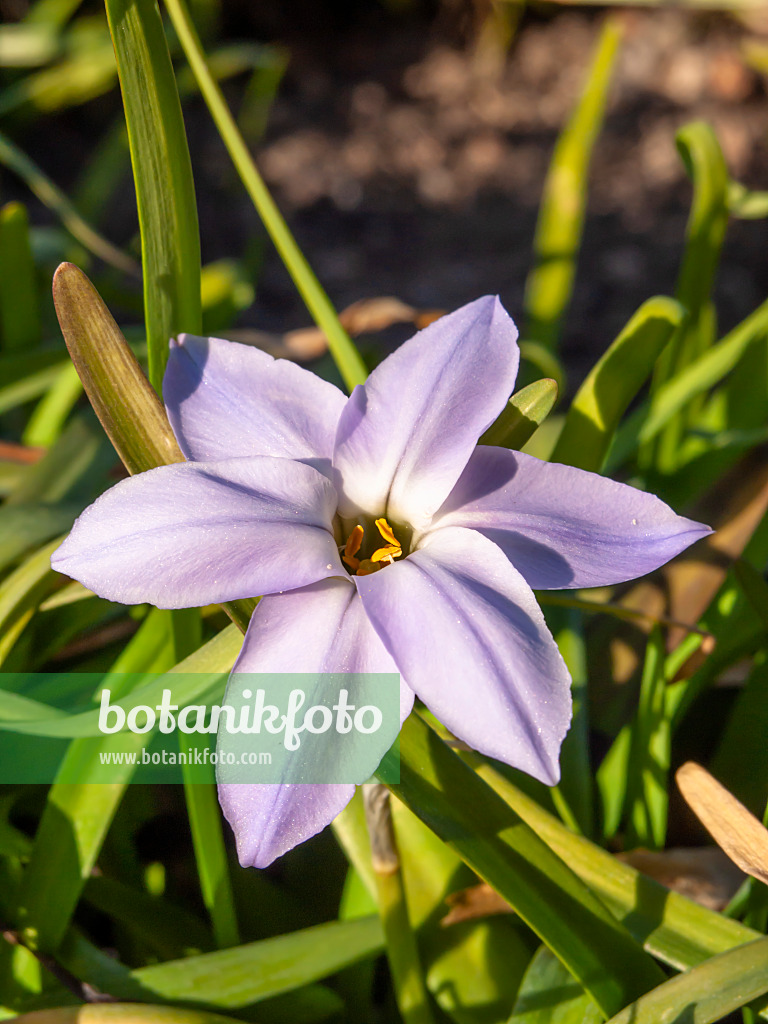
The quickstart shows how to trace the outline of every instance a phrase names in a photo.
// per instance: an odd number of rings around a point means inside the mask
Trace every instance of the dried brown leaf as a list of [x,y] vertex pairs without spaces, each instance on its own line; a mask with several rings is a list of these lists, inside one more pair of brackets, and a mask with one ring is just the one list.
[[662,851],[639,849],[616,855],[618,859],[670,889],[710,909],[721,910],[728,904],[744,879],[744,875],[719,847],[707,847],[703,848],[674,848]]
[[449,912],[441,921],[441,926],[449,926],[464,921],[499,914],[513,913],[512,907],[487,883],[482,883],[456,892],[446,897],[446,902],[451,908]]
[[768,883],[768,830],[735,797],[701,766],[693,762],[687,762],[676,773],[677,784],[683,797],[715,841],[739,868],[763,882]]

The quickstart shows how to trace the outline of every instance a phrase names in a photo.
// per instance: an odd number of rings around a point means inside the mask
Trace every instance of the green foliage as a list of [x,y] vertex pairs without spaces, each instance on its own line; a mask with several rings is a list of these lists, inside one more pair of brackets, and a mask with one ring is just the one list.
[[[758,815],[768,804],[768,613],[765,442],[768,437],[768,299],[723,335],[719,330],[714,287],[728,220],[766,217],[767,196],[731,180],[715,131],[703,122],[682,127],[676,141],[693,189],[675,294],[648,297],[569,397],[558,352],[579,263],[591,156],[602,123],[621,33],[613,17],[606,22],[583,91],[556,145],[544,188],[526,294],[522,357],[530,374],[480,442],[536,452],[587,471],[616,473],[721,529],[707,554],[670,567],[658,597],[648,587],[551,597],[546,616],[574,681],[574,722],[561,754],[562,782],[551,790],[466,750],[415,713],[401,731],[401,784],[391,787],[398,870],[375,872],[359,795],[323,837],[319,836],[264,874],[240,869],[210,781],[187,774],[184,789],[132,786],[133,766],[104,783],[99,758],[115,746],[100,730],[90,694],[76,717],[63,717],[55,702],[69,673],[95,672],[117,700],[160,700],[162,670],[196,674],[181,695],[190,702],[218,686],[235,661],[255,600],[217,609],[179,613],[111,605],[50,571],[50,557],[78,513],[116,479],[118,457],[131,474],[182,459],[159,396],[169,336],[183,330],[227,332],[253,300],[258,248],[201,266],[196,203],[181,103],[198,90],[245,187],[349,388],[365,379],[366,367],[261,179],[251,154],[287,63],[285,52],[248,43],[220,44],[216,0],[166,0],[162,13],[152,0],[105,0],[108,23],[76,0],[36,0],[20,23],[1,26],[0,159],[56,221],[46,235],[20,202],[0,208],[0,424],[5,445],[0,454],[0,756],[33,765],[39,736],[56,737],[51,787],[12,785],[0,792],[0,921],[17,945],[0,944],[0,1019],[38,1011],[47,1024],[223,1024],[227,1021],[451,1021],[461,1024],[559,1024],[718,1020],[749,1003],[752,1018],[767,1006],[766,888],[749,881],[723,913],[703,907],[655,882],[609,852],[641,846],[661,852],[683,827],[670,773],[685,756],[702,759]],[[66,195],[15,142],[16,129],[116,90],[118,74],[125,115],[109,122],[78,183]],[[144,328],[127,326],[141,312],[135,260],[102,235],[103,213],[131,165],[136,190],[142,259]],[[64,260],[54,279],[54,303],[71,361],[55,332],[45,282],[53,251]],[[229,111],[218,81],[247,74],[237,121]],[[86,985],[121,1002],[91,1002]],[[46,673],[32,690],[23,683],[36,670]]]

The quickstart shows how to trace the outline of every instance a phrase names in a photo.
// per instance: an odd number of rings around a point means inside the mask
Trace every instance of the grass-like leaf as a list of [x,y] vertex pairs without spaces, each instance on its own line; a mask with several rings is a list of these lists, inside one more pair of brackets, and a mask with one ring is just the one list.
[[724,917],[668,890],[583,837],[575,835],[501,774],[476,755],[468,755],[466,759],[475,766],[478,773],[504,801],[520,815],[548,846],[567,862],[571,868],[602,900],[635,938],[660,960],[679,970],[686,970],[705,961],[712,956],[759,938],[760,934],[738,922]]
[[421,718],[413,714],[402,728],[400,781],[396,794],[510,904],[577,978],[606,1014],[612,1014],[635,998],[631,993],[645,992],[664,978],[660,970],[591,891],[551,849],[462,762]]
[[552,379],[544,378],[525,387],[512,395],[504,409],[497,419],[480,438],[478,443],[515,449],[522,448],[539,426],[544,421],[556,402],[558,394],[558,384]]
[[39,342],[41,331],[35,271],[30,244],[28,219],[25,207],[20,203],[9,203],[0,210],[0,347],[8,350],[30,348]]
[[336,312],[296,242],[262,179],[219,87],[209,69],[198,37],[183,0],[166,0],[165,4],[187,58],[222,139],[245,186],[278,252],[317,325],[326,335],[331,353],[345,382],[350,389],[365,380],[368,373],[359,353],[338,319]]
[[618,52],[621,34],[618,20],[609,18],[605,24],[584,91],[570,120],[558,139],[545,182],[534,242],[534,265],[526,282],[524,338],[536,340],[552,351],[556,349],[572,290],[585,215],[588,173],[593,146],[602,124],[614,62]]
[[768,938],[763,938],[716,956],[659,986],[613,1017],[607,1024],[656,1024],[660,1021],[676,1021],[689,1020],[694,1024],[711,1024],[768,992]]
[[161,393],[163,374],[168,354],[169,338],[183,331],[201,334],[200,242],[192,171],[177,88],[159,11],[153,0],[106,0],[105,4],[116,55],[129,138],[140,225],[150,382]]
[[685,319],[685,310],[680,304],[669,298],[659,296],[646,301],[633,316],[607,351],[594,366],[574,398],[552,457],[553,461],[596,472],[600,471],[614,433],[622,416],[649,376],[658,357]]
[[508,1024],[600,1024],[605,1019],[596,1004],[566,969],[546,947],[541,947],[531,961],[522,983]]

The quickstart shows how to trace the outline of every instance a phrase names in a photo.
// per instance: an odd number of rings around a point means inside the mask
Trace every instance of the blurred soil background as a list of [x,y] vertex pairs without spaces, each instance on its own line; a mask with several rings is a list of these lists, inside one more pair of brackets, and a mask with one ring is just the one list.
[[[312,0],[221,0],[212,36],[219,41],[249,40],[274,45],[287,57],[287,67],[265,126],[252,125],[251,140],[261,168],[306,254],[339,309],[365,297],[390,295],[419,308],[452,309],[483,293],[498,292],[513,316],[520,316],[539,197],[554,143],[578,96],[598,37],[604,11],[551,5],[491,7],[463,0],[430,3]],[[768,189],[768,99],[766,92],[768,13],[741,15],[637,8],[623,11],[624,38],[604,128],[594,151],[587,227],[562,351],[573,387],[645,297],[674,290],[691,191],[674,143],[676,128],[702,118],[714,125],[733,176],[752,188]],[[308,316],[270,243],[253,244],[264,235],[199,97],[191,96],[184,104],[198,194],[204,261],[244,256],[258,266],[255,302],[239,316],[238,326],[279,332],[308,324]],[[113,92],[69,111],[19,124],[14,137],[64,189],[73,187],[105,129],[119,114],[119,96]],[[765,221],[734,221],[729,229],[716,291],[721,327],[727,329],[753,309],[768,291]],[[129,246],[137,228],[127,165],[125,179],[99,220],[110,239]],[[3,198],[30,199],[22,184],[3,171],[0,186]],[[226,83],[227,96],[237,111],[246,91],[247,75]],[[0,0],[6,22],[24,15],[25,0]],[[51,214],[33,204],[32,219],[45,224]]]

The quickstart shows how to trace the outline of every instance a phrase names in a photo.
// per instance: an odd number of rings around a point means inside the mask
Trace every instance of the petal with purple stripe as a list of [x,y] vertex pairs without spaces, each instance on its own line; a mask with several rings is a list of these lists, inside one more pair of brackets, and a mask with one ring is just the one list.
[[558,755],[571,715],[570,677],[528,584],[493,543],[470,529],[448,528],[431,533],[423,546],[403,560],[372,575],[357,578],[357,586],[371,622],[415,692],[448,729],[476,749],[524,771],[550,785],[559,779]]
[[183,463],[161,467],[120,482],[84,511],[50,561],[54,569],[78,580],[103,598],[127,604],[149,602],[163,608],[191,607],[291,589],[343,572],[331,526],[336,504],[335,491],[327,478],[313,468],[288,459],[242,458],[210,463]]
[[337,387],[286,359],[276,359],[255,347],[214,338],[180,335],[178,340],[173,338],[164,383],[164,397],[170,421],[185,456],[198,462],[241,456],[269,456],[300,459],[331,459],[338,420],[347,398]]
[[522,453],[499,448],[479,446],[449,497],[433,521],[433,529],[458,526],[478,530],[499,546],[533,589],[559,589],[609,585],[641,577],[662,565],[711,531],[709,527],[675,514],[666,504],[652,494],[573,467],[544,462]]
[[340,417],[333,465],[338,475],[342,515],[352,517],[362,510],[423,529],[448,495],[465,466],[479,437],[502,410],[514,384],[518,365],[517,330],[497,298],[488,296],[469,304],[430,325],[400,347],[373,371],[365,384],[355,389]]

